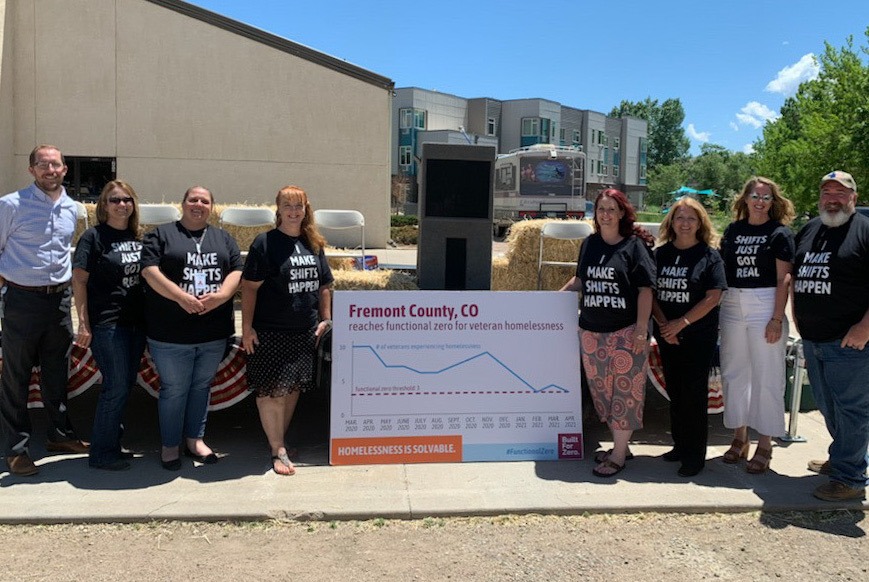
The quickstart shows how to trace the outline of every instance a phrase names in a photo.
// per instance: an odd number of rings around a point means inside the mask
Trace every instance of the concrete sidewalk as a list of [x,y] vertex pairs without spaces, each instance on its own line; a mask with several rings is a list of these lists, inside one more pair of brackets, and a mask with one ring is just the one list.
[[[46,454],[43,447],[44,415],[40,410],[34,413],[35,426],[32,453],[42,472],[31,478],[0,473],[0,523],[135,522],[154,520],[258,520],[274,518],[333,520],[376,518],[412,518],[523,513],[578,514],[589,512],[713,512],[860,509],[866,504],[822,502],[811,497],[813,488],[825,482],[825,478],[806,471],[806,461],[825,457],[829,439],[819,412],[802,413],[799,420],[799,434],[807,438],[806,443],[778,443],[773,450],[772,470],[758,477],[745,473],[745,462],[726,466],[720,458],[730,442],[730,432],[721,425],[721,415],[710,416],[710,444],[706,469],[694,479],[677,477],[678,463],[667,463],[658,457],[669,449],[667,401],[651,390],[646,407],[646,429],[636,433],[632,449],[636,457],[614,480],[593,477],[591,456],[596,448],[609,448],[607,432],[598,422],[585,420],[586,461],[555,462],[505,462],[419,465],[329,466],[326,439],[327,404],[313,395],[302,401],[291,431],[291,442],[298,444],[297,473],[293,478],[274,475],[252,397],[228,409],[210,414],[206,439],[223,458],[216,466],[196,466],[187,458],[180,473],[161,469],[155,400],[137,387],[131,398],[127,445],[139,454],[129,472],[114,473],[89,469],[85,456]],[[97,387],[70,401],[71,416],[84,428],[90,424],[97,394]]]

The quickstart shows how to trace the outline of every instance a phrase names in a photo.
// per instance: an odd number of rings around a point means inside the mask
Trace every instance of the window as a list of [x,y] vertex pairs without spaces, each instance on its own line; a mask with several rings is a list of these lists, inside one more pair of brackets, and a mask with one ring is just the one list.
[[492,117],[487,119],[487,135],[491,136],[495,136],[496,134],[497,127],[496,123],[496,119]]
[[540,135],[540,118],[533,117],[535,118],[522,118],[522,136],[535,136],[535,137]]
[[620,148],[620,138],[618,137],[614,137],[613,143],[613,147],[615,150],[619,150]]
[[413,127],[417,129],[426,130],[426,111],[419,109],[413,109]]
[[560,138],[561,142],[565,142],[564,141],[566,137],[566,130],[563,128],[561,128],[559,132],[559,140]]
[[606,165],[601,165],[601,168],[599,173],[604,176],[608,174],[608,166]]
[[646,165],[644,164],[640,166],[640,179],[645,179],[646,177]]
[[399,166],[410,166],[412,162],[412,146],[399,146]]
[[579,130],[573,130],[573,144],[578,145],[581,141],[581,135]]
[[399,113],[400,121],[400,129],[406,129],[411,128],[413,123],[413,110],[408,108],[402,108]]
[[613,176],[617,178],[619,177],[619,173],[620,173],[618,165],[613,165]]

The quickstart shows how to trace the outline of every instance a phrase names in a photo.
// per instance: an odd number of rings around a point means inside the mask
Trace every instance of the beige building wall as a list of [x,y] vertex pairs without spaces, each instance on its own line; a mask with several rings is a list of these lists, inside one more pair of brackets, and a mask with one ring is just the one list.
[[6,0],[0,0],[0,196],[12,190],[15,183],[13,128],[13,26],[11,9]]
[[15,164],[26,175],[26,156],[36,142],[49,141],[60,146],[67,155],[117,157],[117,177],[131,182],[145,202],[178,201],[187,187],[199,183],[213,190],[219,203],[272,203],[278,188],[291,183],[308,190],[315,208],[353,208],[365,214],[367,246],[385,246],[389,231],[391,81],[373,83],[146,0],[0,0],[14,7],[14,122]]

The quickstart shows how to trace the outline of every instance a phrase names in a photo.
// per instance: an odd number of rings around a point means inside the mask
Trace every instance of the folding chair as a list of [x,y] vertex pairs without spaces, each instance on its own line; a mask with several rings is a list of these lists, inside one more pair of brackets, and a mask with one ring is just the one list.
[[550,266],[571,267],[576,265],[576,261],[562,261],[544,260],[544,248],[546,239],[567,240],[582,240],[586,238],[594,232],[592,225],[586,222],[574,220],[558,220],[560,221],[545,222],[540,232],[538,262],[537,285],[538,291],[541,287],[542,279],[542,271],[544,266]]
[[86,230],[89,226],[89,219],[87,209],[83,203],[79,201],[76,201],[77,217],[78,220],[84,220],[84,227]]
[[259,207],[227,207],[220,213],[220,225],[227,224],[242,227],[274,226],[275,222],[275,212],[269,208]]
[[[358,252],[331,253],[327,256],[340,258],[349,257],[361,257],[362,266],[365,270],[365,220],[361,212],[353,210],[318,209],[314,213],[315,221],[322,234],[329,240],[331,230],[333,234],[339,234],[335,231],[351,229],[359,229],[358,246],[362,250]],[[356,248],[347,244],[343,244],[343,247]],[[342,239],[340,243],[345,243],[346,239]]]
[[176,221],[181,218],[181,214],[178,208],[172,205],[166,204],[139,204],[139,222],[143,225],[160,225]]

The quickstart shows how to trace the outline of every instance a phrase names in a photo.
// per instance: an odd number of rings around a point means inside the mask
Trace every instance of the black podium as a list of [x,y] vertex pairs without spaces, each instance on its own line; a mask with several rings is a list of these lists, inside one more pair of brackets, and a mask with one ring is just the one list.
[[422,147],[422,157],[420,177],[419,227],[417,269],[419,288],[429,290],[489,290],[491,286],[493,199],[493,175],[496,150],[491,146],[460,145],[425,143]]

